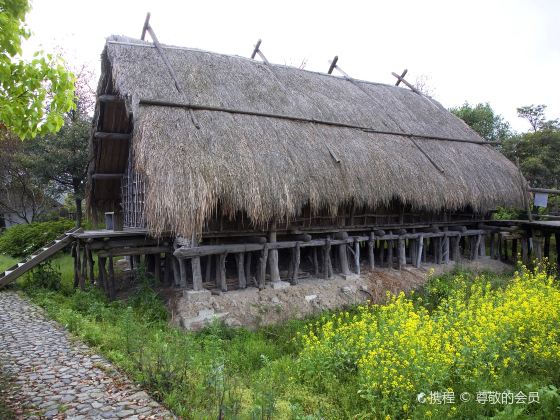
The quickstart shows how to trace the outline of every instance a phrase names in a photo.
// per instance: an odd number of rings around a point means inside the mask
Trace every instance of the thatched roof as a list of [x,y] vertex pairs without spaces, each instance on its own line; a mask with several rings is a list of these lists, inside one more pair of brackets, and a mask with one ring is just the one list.
[[[163,60],[151,43],[120,37],[110,37],[103,53],[103,72],[100,84],[126,98],[127,106],[134,116],[134,150],[136,168],[147,176],[146,209],[148,227],[154,232],[172,231],[186,236],[199,231],[218,206],[231,215],[241,210],[258,226],[274,218],[281,220],[294,216],[308,203],[314,212],[326,208],[333,214],[346,203],[375,208],[396,200],[419,210],[437,211],[470,208],[482,212],[500,206],[521,206],[523,202],[523,179],[514,165],[490,145],[444,140],[440,138],[483,141],[474,131],[434,100],[400,87],[347,79],[280,65],[271,65],[250,59],[185,48],[168,47],[164,49],[183,93],[179,93]],[[191,110],[183,106],[158,106],[142,104],[143,100],[157,100],[186,105],[195,103],[204,109]],[[267,116],[263,113],[297,117],[292,119]],[[225,108],[246,113],[220,111],[215,108]],[[414,134],[419,137],[401,136],[394,133]],[[201,128],[195,128],[191,112]]]

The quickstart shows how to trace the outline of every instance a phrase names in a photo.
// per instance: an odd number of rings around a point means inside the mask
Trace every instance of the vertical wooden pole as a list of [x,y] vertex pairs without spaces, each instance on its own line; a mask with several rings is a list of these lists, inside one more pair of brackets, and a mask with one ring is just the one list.
[[493,259],[495,258],[495,245],[494,247],[495,236],[496,236],[494,232],[492,232],[489,237],[489,238],[490,258]]
[[379,262],[381,267],[384,267],[385,265],[385,253],[386,241],[380,240],[379,243]]
[[406,254],[405,241],[402,237],[398,239],[398,267],[400,271],[406,264]]
[[393,240],[388,240],[390,241],[387,241],[388,250],[387,254],[387,265],[389,269],[393,269],[393,246],[394,248]]
[[179,259],[177,257],[173,256],[172,256],[173,276],[174,287],[180,287],[181,281],[181,276]]
[[94,261],[91,249],[90,248],[87,244],[86,249],[87,260],[88,266],[90,283],[93,285],[95,283],[94,266]]
[[374,247],[375,243],[375,236],[373,231],[371,231],[369,236],[368,245],[368,262],[370,270],[374,270],[375,266],[375,251]]
[[312,250],[313,265],[314,269],[314,273],[315,277],[318,277],[319,275],[319,267],[317,251],[317,247],[313,247]]
[[245,272],[246,282],[251,282],[252,274],[252,252],[248,252],[246,255],[245,262]]
[[213,257],[214,256],[210,255],[206,257],[205,277],[205,282],[209,283],[210,282],[212,281],[212,271],[213,261]]
[[445,233],[443,240],[443,252],[444,262],[445,264],[449,264],[450,260],[450,238]]
[[512,238],[512,260],[514,263],[518,262],[519,258],[518,253],[518,239],[514,238],[513,240]]
[[154,254],[153,258],[154,264],[154,276],[156,284],[159,285],[161,284],[161,254],[157,253],[159,254]]
[[300,248],[300,244],[299,240],[296,244],[294,251],[293,275],[291,282],[291,284],[295,284],[294,285],[298,283],[299,274],[299,270],[301,255]]
[[346,275],[350,275],[351,273],[349,268],[347,252],[347,244],[342,244],[338,246],[338,254],[340,266],[341,274]]
[[86,249],[87,245],[83,245],[85,246],[82,246],[82,255],[81,262],[82,260],[81,273],[81,283],[82,283],[84,288],[85,288],[85,284],[87,281],[88,272],[87,267],[88,264],[87,259],[87,253]]
[[166,253],[165,255],[164,268],[164,284],[167,286],[171,286],[172,282],[172,254],[170,253]]
[[194,291],[198,291],[203,290],[203,283],[202,276],[201,261],[199,256],[196,256],[191,259],[191,265],[193,284],[193,289]]
[[[279,282],[280,280],[278,254],[278,249],[270,249],[268,258],[269,262],[269,269],[271,280],[271,282]],[[274,244],[277,240],[277,235],[275,230],[275,223],[272,230],[269,235],[269,242]]]
[[178,260],[179,266],[179,287],[183,289],[186,289],[187,285],[187,275],[186,260],[182,258]]
[[415,265],[417,269],[421,266],[423,251],[424,253],[424,239],[423,235],[420,235],[418,239],[418,252],[417,250]]
[[357,238],[354,238],[354,259],[355,271],[357,275],[361,275],[360,264],[360,246],[359,242]]
[[218,256],[218,264],[217,269],[219,266],[219,270],[217,270],[217,273],[219,277],[219,287],[221,291],[226,292],[227,290],[226,273],[226,269],[225,265],[227,253],[223,253]]
[[550,236],[551,236],[549,232],[543,232],[544,236],[544,256],[548,261],[550,258]]
[[555,237],[556,253],[556,257],[557,273],[560,273],[560,231],[559,233],[558,231],[554,233]]
[[243,253],[239,253],[235,254],[237,270],[238,283],[238,287],[241,289],[245,289],[246,287],[245,269],[244,264],[245,254]]
[[479,249],[479,256],[481,257],[485,257],[486,255],[486,235],[481,235],[481,239]]
[[259,258],[259,267],[257,272],[258,284],[259,289],[261,290],[265,288],[266,278],[266,270],[268,255],[268,248],[267,244],[265,244]]
[[114,265],[114,261],[112,256],[108,256],[108,275],[109,297],[112,299],[116,298],[115,297],[115,282]]
[[429,239],[426,239],[426,243],[422,245],[424,245],[420,250],[422,264],[427,262],[427,253],[428,243]]
[[103,257],[98,257],[98,287],[106,293],[107,293],[107,285],[106,287],[107,278],[105,270],[105,265],[106,259]]
[[461,236],[460,234],[456,236],[455,240],[454,251],[454,255],[453,260],[456,262],[454,263],[458,263],[460,262],[461,250]]
[[524,263],[525,265],[528,261],[528,254],[529,256],[528,247],[528,238],[524,235],[521,240],[522,258],[523,265]]
[[331,237],[327,236],[323,250],[323,259],[324,265],[323,274],[325,279],[330,279],[332,275],[332,267],[330,254],[331,248],[330,238]]

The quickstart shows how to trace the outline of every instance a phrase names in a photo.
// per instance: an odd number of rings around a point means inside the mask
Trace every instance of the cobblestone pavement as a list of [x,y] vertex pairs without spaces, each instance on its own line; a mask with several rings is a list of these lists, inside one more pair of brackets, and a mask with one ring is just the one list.
[[100,419],[104,418],[155,419],[172,418],[170,413],[135,385],[103,358],[95,354],[86,346],[75,340],[71,340],[69,334],[57,323],[47,318],[43,310],[32,304],[13,291],[0,292],[0,374],[13,378],[14,386],[12,391],[8,391],[8,397],[23,407],[25,418],[37,418]]

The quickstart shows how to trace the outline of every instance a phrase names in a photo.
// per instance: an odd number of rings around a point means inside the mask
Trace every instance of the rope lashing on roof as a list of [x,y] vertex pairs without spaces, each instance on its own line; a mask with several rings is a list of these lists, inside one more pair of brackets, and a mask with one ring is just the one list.
[[263,40],[259,39],[256,44],[250,58],[253,59],[254,59],[257,54],[258,54],[261,59],[267,64],[271,64],[269,62],[261,51],[260,48],[260,46],[262,41]]
[[[146,32],[148,32],[158,53],[164,62],[178,92],[179,93],[187,96],[180,87],[178,79],[170,63],[168,58],[165,54],[161,45],[154,31],[149,22],[151,15],[148,11],[146,18],[142,31],[141,40],[145,39]],[[188,111],[192,122],[198,130],[200,126],[191,108]]]
[[368,127],[333,121],[278,114],[236,109],[206,105],[187,103],[178,103],[174,102],[150,99],[140,99],[138,104],[146,106],[154,106],[189,109],[194,110],[224,112],[233,114],[272,118],[286,120],[324,125],[361,130],[365,132],[406,137],[413,137],[417,139],[430,140],[448,141],[477,144],[482,145],[491,145],[500,144],[497,142],[490,142],[471,139],[466,139],[411,133],[384,130],[380,130],[372,127]]

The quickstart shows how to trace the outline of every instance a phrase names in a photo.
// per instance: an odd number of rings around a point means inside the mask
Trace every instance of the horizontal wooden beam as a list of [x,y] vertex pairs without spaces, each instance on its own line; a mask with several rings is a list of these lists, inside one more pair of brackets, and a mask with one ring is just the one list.
[[97,252],[97,255],[101,257],[120,256],[145,255],[163,253],[170,253],[173,249],[169,246],[155,246],[153,247],[142,247],[120,248],[116,248],[108,250],[102,250]]
[[[174,252],[174,255],[179,258],[188,258],[212,255],[260,251],[264,249],[272,250],[294,248],[298,244],[300,248],[324,246],[327,240],[322,238],[320,239],[314,239],[307,242],[294,241],[271,242],[264,244],[255,243],[235,244],[211,245],[192,247],[181,247]],[[398,235],[399,234],[388,234],[381,236],[375,236],[376,240],[416,239],[420,236],[427,238],[432,237],[455,236],[468,236],[479,235],[487,233],[484,229],[474,229],[463,232],[457,232],[453,231],[434,233],[410,233]],[[371,239],[369,235],[367,236],[359,236],[347,237],[343,239],[330,239],[330,246],[338,245],[351,244],[355,242],[365,242]]]
[[115,95],[105,94],[103,95],[99,95],[98,100],[103,103],[111,103],[124,102],[124,99]]
[[129,133],[123,133],[103,132],[95,132],[94,135],[94,139],[98,140],[119,141],[127,141],[131,139],[132,135]]
[[121,173],[120,174],[116,173],[97,173],[92,175],[92,179],[97,180],[102,180],[119,179],[121,178],[125,175]]
[[531,192],[537,193],[556,194],[560,194],[560,190],[556,189],[537,188],[528,188],[528,191]]

